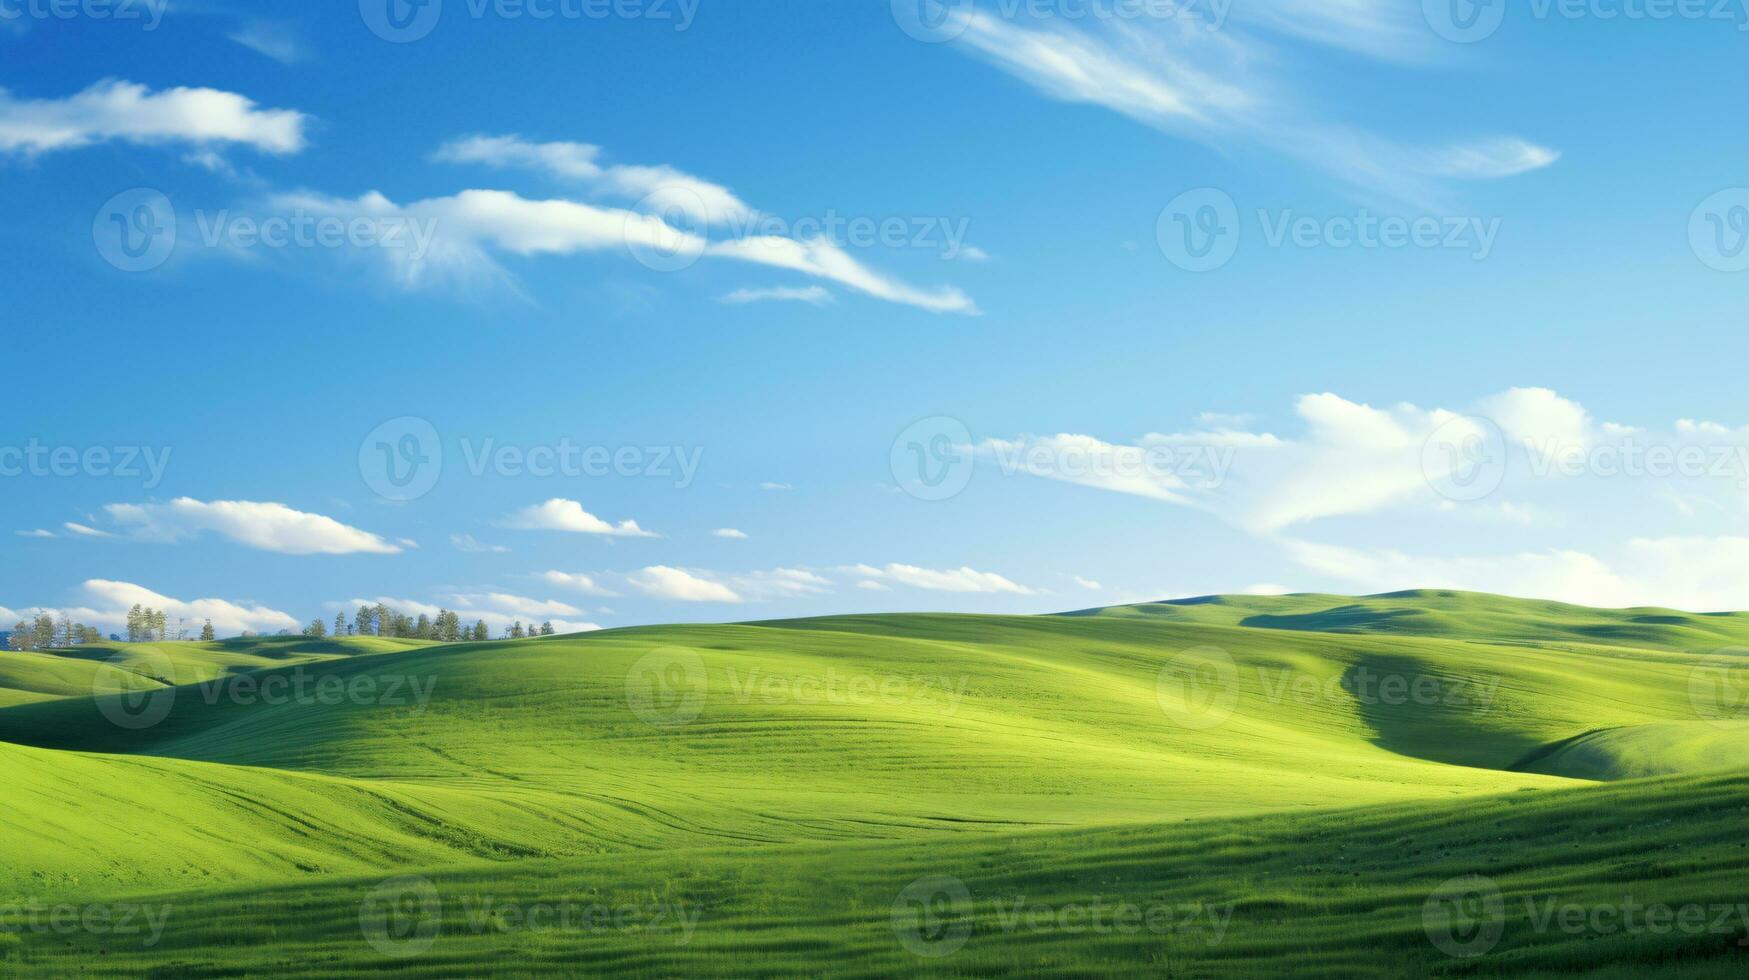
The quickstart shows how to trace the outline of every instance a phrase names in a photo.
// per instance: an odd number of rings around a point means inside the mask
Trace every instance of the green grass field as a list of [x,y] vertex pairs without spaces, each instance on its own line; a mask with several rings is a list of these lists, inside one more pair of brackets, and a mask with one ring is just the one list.
[[0,815],[0,973],[10,976],[798,976],[1741,975],[1749,952],[1749,616],[1600,610],[1471,594],[1405,593],[1374,597],[1228,597],[1030,617],[903,615],[630,629],[534,640],[438,645],[379,639],[224,641],[0,655],[0,760],[10,789]]

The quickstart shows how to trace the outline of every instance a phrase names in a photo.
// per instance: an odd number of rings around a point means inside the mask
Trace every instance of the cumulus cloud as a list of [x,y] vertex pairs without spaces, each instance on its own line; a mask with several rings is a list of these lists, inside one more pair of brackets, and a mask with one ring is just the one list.
[[294,555],[323,554],[395,554],[403,548],[371,533],[349,526],[323,515],[299,511],[280,503],[247,501],[202,501],[184,496],[165,504],[110,504],[104,509],[115,522],[131,527],[136,535],[147,540],[174,541],[209,531],[256,549]]
[[737,603],[744,601],[743,597],[727,586],[682,569],[659,565],[647,567],[626,577],[627,581],[636,589],[651,597],[679,601]]
[[595,577],[581,573],[568,573],[555,570],[551,570],[544,573],[541,577],[545,582],[556,587],[572,590],[595,596],[613,597],[619,594],[602,585]]
[[400,597],[355,598],[344,602],[328,603],[329,608],[349,614],[361,606],[383,605],[403,614],[415,617],[423,615],[434,619],[446,608],[458,615],[465,630],[477,621],[485,623],[493,636],[501,636],[514,622],[521,622],[525,627],[551,621],[557,633],[592,632],[603,628],[596,623],[565,618],[579,612],[567,604],[523,597],[499,592],[449,594],[438,597],[436,602]]
[[553,498],[544,503],[524,508],[508,516],[503,523],[505,527],[518,530],[542,530],[624,537],[656,537],[656,535],[639,527],[635,520],[623,520],[615,525],[586,511],[579,502],[562,498]]
[[0,150],[33,154],[78,148],[111,141],[145,144],[182,143],[206,147],[228,144],[242,145],[273,154],[297,153],[305,147],[306,115],[292,110],[263,109],[244,96],[215,89],[179,87],[153,92],[141,84],[107,79],[67,98],[21,99],[0,88]]
[[720,538],[736,540],[745,540],[749,537],[746,533],[734,528],[721,528],[711,531],[712,536]]
[[63,523],[63,528],[70,533],[80,536],[89,537],[112,537],[110,533],[78,523],[69,521]]
[[299,628],[300,622],[289,614],[251,601],[208,598],[185,600],[170,597],[133,583],[102,579],[90,579],[81,584],[82,595],[76,604],[63,607],[37,606],[15,612],[0,609],[0,615],[9,620],[28,615],[46,614],[57,617],[64,613],[71,619],[106,632],[118,631],[126,622],[128,612],[135,604],[164,612],[170,624],[185,619],[192,630],[209,618],[219,634],[234,634],[249,631],[267,633]]
[[921,589],[960,593],[1002,593],[1032,596],[1034,590],[1018,584],[998,574],[978,571],[969,567],[954,569],[937,570],[896,563],[891,563],[881,567],[859,564],[843,569],[846,573],[859,576],[865,581],[880,583],[895,583]]

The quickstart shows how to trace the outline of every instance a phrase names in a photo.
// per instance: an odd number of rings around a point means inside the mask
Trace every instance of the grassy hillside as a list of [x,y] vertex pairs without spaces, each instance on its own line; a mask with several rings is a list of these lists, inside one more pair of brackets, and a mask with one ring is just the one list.
[[[1466,594],[1410,593],[1379,597],[1229,597],[1042,617],[880,616],[622,630],[528,641],[442,645],[370,640],[175,644],[0,658],[0,758],[21,805],[0,813],[0,900],[165,895],[179,907],[248,909],[234,956],[200,948],[217,937],[184,923],[174,944],[133,958],[139,966],[177,950],[225,976],[242,962],[276,975],[299,975],[251,957],[309,942],[332,952],[327,967],[363,970],[371,955],[358,949],[357,890],[411,872],[465,893],[692,895],[717,914],[686,950],[653,953],[625,935],[599,946],[600,966],[653,975],[724,972],[733,951],[753,947],[811,973],[844,949],[878,943],[903,870],[940,857],[958,878],[1010,889],[1012,868],[1034,865],[1038,891],[1065,903],[1081,889],[1171,897],[1214,886],[1271,911],[1214,953],[1118,944],[1086,961],[1060,935],[1017,935],[946,961],[967,974],[1107,972],[1108,962],[1198,964],[1188,975],[1233,972],[1232,949],[1288,963],[1281,924],[1321,923],[1344,941],[1300,938],[1305,964],[1337,963],[1372,935],[1410,947],[1397,913],[1455,849],[1523,870],[1487,823],[1541,813],[1519,829],[1554,875],[1577,882],[1648,881],[1653,892],[1677,887],[1646,868],[1616,860],[1681,836],[1664,825],[1636,832],[1637,852],[1571,836],[1597,806],[1691,814],[1716,861],[1739,858],[1718,814],[1740,782],[1698,775],[1742,768],[1749,730],[1739,694],[1746,659],[1727,648],[1749,619],[1641,610],[1600,611]],[[510,961],[565,974],[576,940],[512,961],[491,934],[444,958],[400,964],[405,975],[455,975]],[[1366,856],[1356,851],[1391,835],[1451,843]],[[120,657],[107,682],[128,692],[94,696],[89,669]],[[900,948],[884,975],[932,966]],[[47,956],[43,943],[22,935],[14,959]],[[1598,782],[1648,776],[1666,779],[1602,789]],[[1372,827],[1334,853],[1322,842]]]

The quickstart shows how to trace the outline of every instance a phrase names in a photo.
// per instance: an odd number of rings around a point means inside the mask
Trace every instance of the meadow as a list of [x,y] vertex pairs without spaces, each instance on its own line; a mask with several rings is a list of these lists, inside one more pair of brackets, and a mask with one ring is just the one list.
[[1475,594],[1419,592],[1374,596],[1217,597],[1043,616],[889,615],[634,629],[498,642],[272,638],[0,654],[0,754],[10,805],[0,810],[0,969],[8,976],[1076,976],[1741,976],[1749,944],[1749,753],[1749,615],[1585,608]]

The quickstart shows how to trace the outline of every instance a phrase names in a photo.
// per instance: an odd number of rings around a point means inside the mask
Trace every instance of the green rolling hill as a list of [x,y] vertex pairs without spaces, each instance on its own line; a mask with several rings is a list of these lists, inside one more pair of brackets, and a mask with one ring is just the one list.
[[[1471,594],[1418,592],[1376,596],[1219,597],[1036,617],[901,615],[630,629],[535,640],[439,645],[381,639],[224,641],[0,655],[0,755],[15,804],[0,811],[0,912],[57,903],[131,903],[172,909],[156,942],[109,933],[0,930],[0,966],[15,975],[314,976],[394,971],[400,976],[641,975],[1352,975],[1650,973],[1721,976],[1741,969],[1749,919],[1699,932],[1565,931],[1537,918],[1543,903],[1662,902],[1730,904],[1741,891],[1749,714],[1749,617],[1643,609],[1608,611]],[[1452,956],[1427,934],[1442,883],[1478,875],[1501,894],[1500,933],[1481,955]],[[656,923],[536,930],[519,921],[532,908],[570,904],[668,912]],[[1100,903],[1155,910],[1178,927],[1090,933],[1064,922]],[[414,907],[382,897],[383,882],[413,882]],[[913,894],[917,880],[959,882],[942,896]],[[1217,940],[1207,910],[1231,907]]]

